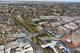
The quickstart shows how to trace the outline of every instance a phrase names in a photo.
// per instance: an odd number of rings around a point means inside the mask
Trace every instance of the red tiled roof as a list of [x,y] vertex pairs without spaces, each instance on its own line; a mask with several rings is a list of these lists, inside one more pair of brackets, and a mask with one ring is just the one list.
[[68,43],[68,46],[72,48],[75,48],[75,45],[72,43]]
[[72,35],[67,35],[63,37],[60,39],[60,41],[65,42],[66,40],[67,39],[72,37]]

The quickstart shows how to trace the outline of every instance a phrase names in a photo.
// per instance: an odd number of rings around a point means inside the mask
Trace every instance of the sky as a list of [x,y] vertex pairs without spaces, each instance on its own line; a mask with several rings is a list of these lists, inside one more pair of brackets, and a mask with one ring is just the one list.
[[80,2],[80,0],[0,0],[1,1],[50,1],[61,2]]

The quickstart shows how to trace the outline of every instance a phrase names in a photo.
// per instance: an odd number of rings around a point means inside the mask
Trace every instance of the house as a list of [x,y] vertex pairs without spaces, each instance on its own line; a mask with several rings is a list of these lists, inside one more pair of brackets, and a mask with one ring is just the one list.
[[4,50],[5,46],[4,45],[0,45],[0,53],[4,53],[5,51]]
[[76,31],[75,33],[73,33],[72,37],[72,41],[75,46],[76,46],[80,45],[80,30]]
[[78,26],[74,23],[72,22],[68,24],[63,25],[66,27],[66,28],[74,30],[78,28]]
[[70,48],[74,48],[75,46],[72,42],[71,37],[72,39],[72,35],[67,35],[61,38],[60,39],[61,42],[66,43],[67,43],[66,46],[67,44]]
[[66,35],[70,33],[70,31],[64,27],[62,26],[58,26],[60,27],[57,27],[59,35],[60,34],[65,35],[66,33]]
[[[5,45],[7,49],[6,50],[7,53],[11,52],[20,53],[26,53],[24,52],[30,53],[34,53],[34,51],[32,47],[28,41],[28,40],[24,38],[21,38],[14,41],[10,42],[9,42]],[[14,50],[15,50],[15,51],[14,52]]]

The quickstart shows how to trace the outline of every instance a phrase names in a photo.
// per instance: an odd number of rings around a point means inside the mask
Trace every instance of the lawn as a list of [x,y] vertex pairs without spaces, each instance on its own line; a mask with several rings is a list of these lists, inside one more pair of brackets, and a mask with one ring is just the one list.
[[39,37],[50,37],[52,36],[45,33],[41,33],[40,35],[39,33]]
[[33,42],[37,45],[40,46],[41,43],[39,38],[37,37],[32,37]]
[[44,48],[43,51],[45,53],[53,53],[52,49],[51,49],[47,47],[48,48]]

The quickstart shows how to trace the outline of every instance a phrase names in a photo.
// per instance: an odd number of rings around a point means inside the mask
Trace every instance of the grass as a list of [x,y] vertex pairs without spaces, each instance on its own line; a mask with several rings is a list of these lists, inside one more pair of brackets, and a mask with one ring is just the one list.
[[40,35],[39,33],[39,37],[50,37],[52,36],[45,33],[41,33]]
[[30,29],[32,28],[25,23],[25,22],[17,20],[19,19],[14,18],[20,25],[24,27],[27,31],[31,33],[35,33],[36,32],[32,29]]
[[22,17],[23,20],[18,20],[17,17],[14,17],[17,15],[11,14],[14,15],[13,18],[18,24],[25,28],[28,32],[33,33],[37,33],[39,31],[37,29],[32,26],[32,25],[28,23],[28,18],[26,22]]
[[39,46],[41,43],[39,38],[37,37],[32,37],[33,42],[37,45]]
[[5,42],[4,41],[0,41],[0,45],[3,45]]
[[[45,33],[41,33],[43,34],[39,34],[38,36],[32,37],[33,42],[37,45],[39,46],[39,45],[43,44],[39,38],[41,37],[50,38],[51,36]],[[51,43],[50,42],[50,41],[47,40],[47,42]]]
[[76,49],[74,52],[75,53],[79,53]]
[[44,48],[43,51],[45,53],[53,53],[52,49],[48,48]]
[[44,40],[48,43],[51,43],[51,41],[49,40]]
[[64,53],[57,47],[55,47],[56,49],[59,53]]

